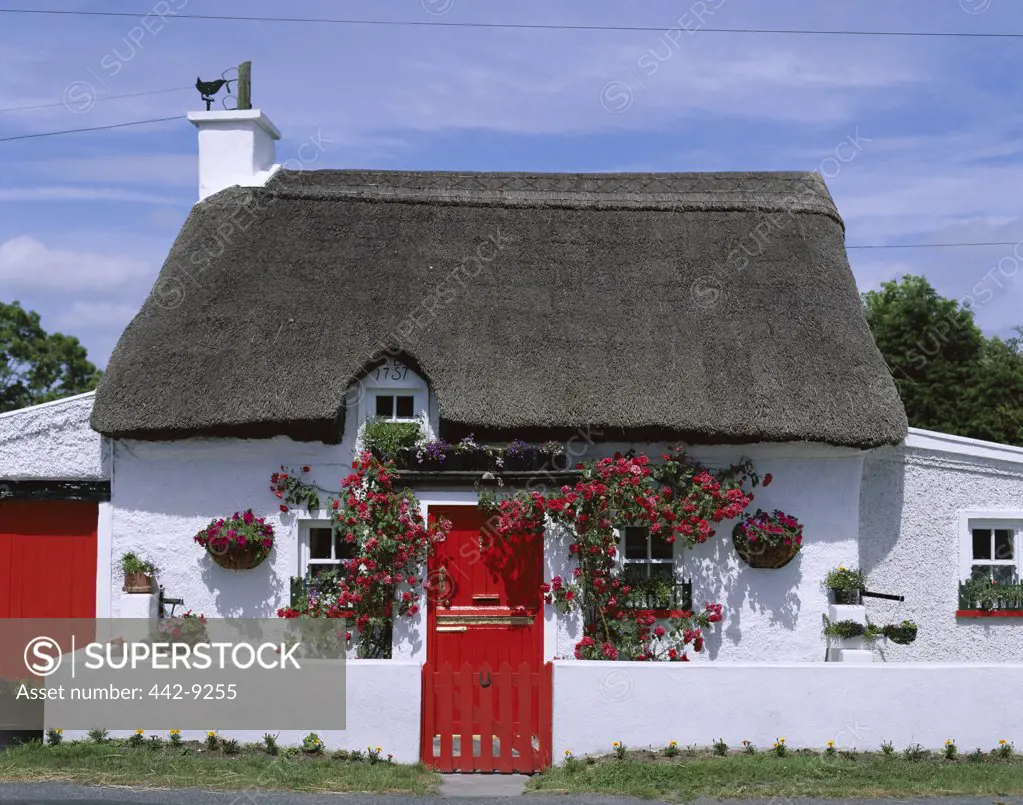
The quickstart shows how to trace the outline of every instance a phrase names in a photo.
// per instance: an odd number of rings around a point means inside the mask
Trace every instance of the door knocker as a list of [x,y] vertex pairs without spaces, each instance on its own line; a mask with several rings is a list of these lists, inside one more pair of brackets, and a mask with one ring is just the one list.
[[491,686],[492,682],[491,673],[487,671],[485,679],[482,670],[480,673],[480,686],[483,688],[487,688]]

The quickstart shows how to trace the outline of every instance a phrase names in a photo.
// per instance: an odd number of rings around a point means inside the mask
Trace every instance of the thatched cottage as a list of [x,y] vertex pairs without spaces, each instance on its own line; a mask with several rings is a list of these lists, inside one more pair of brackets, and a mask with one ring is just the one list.
[[[155,612],[157,596],[123,592],[121,558],[130,551],[156,564],[163,594],[210,618],[273,617],[318,573],[344,568],[345,547],[331,528],[331,506],[285,505],[267,488],[271,474],[306,466],[302,483],[335,493],[357,457],[391,423],[420,429],[395,482],[413,491],[423,514],[451,520],[452,532],[424,565],[411,616],[394,620],[388,657],[347,662],[348,729],[309,724],[336,746],[384,745],[401,760],[424,759],[443,768],[536,769],[563,753],[604,750],[608,744],[708,743],[714,737],[765,744],[784,733],[792,745],[909,743],[939,746],[951,732],[970,746],[1016,736],[1023,654],[1023,603],[963,590],[970,577],[1012,585],[1023,566],[1023,449],[909,429],[894,383],[870,335],[845,250],[843,221],[820,175],[801,173],[554,174],[309,170],[273,162],[277,131],[262,112],[197,112],[201,198],[185,222],[148,299],[122,336],[96,393],[0,416],[1,553],[27,581],[38,571],[22,548],[44,533],[69,546],[67,597],[49,614],[83,617],[135,617]],[[622,525],[616,560],[632,581],[667,581],[668,600],[635,605],[659,624],[715,601],[722,615],[704,626],[690,663],[577,660],[589,630],[585,611],[564,611],[543,599],[553,578],[572,578],[573,530],[550,522],[540,542],[518,544],[500,571],[461,548],[483,542],[479,491],[558,490],[584,482],[577,465],[608,456],[659,458],[680,443],[694,463],[716,473],[747,459],[758,477],[754,508],[798,518],[802,548],[774,567],[757,567],[726,519],[706,541],[665,543],[641,525]],[[222,568],[193,538],[213,520],[250,509],[273,526],[270,556],[251,570]],[[525,667],[521,681],[533,692],[515,722],[532,726],[500,750],[501,718],[480,724],[477,710]],[[839,567],[862,569],[870,596],[843,606],[830,598],[824,580]],[[901,640],[821,630],[825,617],[833,623],[916,624],[916,641]],[[475,687],[470,711],[453,702],[460,678],[485,666],[493,685]],[[0,615],[39,615],[16,589],[0,588]],[[474,752],[461,750],[462,734],[496,736]],[[692,697],[702,683],[719,693]],[[1005,696],[983,696],[996,683]]]

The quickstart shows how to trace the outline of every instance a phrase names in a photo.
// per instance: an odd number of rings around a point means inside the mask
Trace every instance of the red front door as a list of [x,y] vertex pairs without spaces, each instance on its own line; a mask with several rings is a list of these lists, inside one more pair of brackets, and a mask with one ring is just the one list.
[[447,539],[439,545],[430,560],[428,605],[427,663],[424,669],[424,714],[423,759],[427,764],[446,771],[536,771],[549,763],[550,669],[543,664],[542,537],[522,535],[508,538],[493,537],[479,508],[467,506],[431,507],[430,514],[448,519],[454,524]]

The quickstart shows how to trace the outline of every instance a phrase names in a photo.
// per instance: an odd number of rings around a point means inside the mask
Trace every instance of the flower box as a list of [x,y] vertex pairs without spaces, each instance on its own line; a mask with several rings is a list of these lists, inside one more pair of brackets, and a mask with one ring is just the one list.
[[122,589],[125,593],[134,594],[148,594],[153,592],[153,580],[150,574],[143,572],[130,572],[124,574],[124,583]]

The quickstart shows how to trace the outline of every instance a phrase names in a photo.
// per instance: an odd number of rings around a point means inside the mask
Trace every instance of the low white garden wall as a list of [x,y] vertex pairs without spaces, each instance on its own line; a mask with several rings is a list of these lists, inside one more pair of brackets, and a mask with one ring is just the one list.
[[[266,730],[241,730],[219,729],[218,733],[222,738],[235,739],[241,743],[261,742],[265,732],[276,735],[280,746],[299,745],[310,731],[317,733],[328,751],[336,749],[358,749],[365,753],[368,747],[381,747],[383,757],[391,753],[395,762],[414,763],[420,760],[419,748],[421,721],[422,666],[419,662],[394,660],[349,660],[345,667],[346,730],[327,729],[330,725],[310,724],[306,730],[274,730],[270,724]],[[206,740],[206,729],[194,730],[182,729],[182,740]],[[81,740],[86,738],[86,732],[67,730],[65,739]],[[110,731],[110,737],[129,738],[132,730]],[[167,730],[146,730],[146,736],[155,735],[167,738]],[[218,724],[209,724],[205,728],[216,729]]]
[[878,749],[883,741],[891,741],[898,751],[915,742],[933,750],[941,749],[946,739],[954,739],[961,751],[991,750],[1002,738],[1023,746],[1023,664],[979,665],[893,664],[858,665],[823,663],[755,665],[561,661],[554,666],[553,737],[554,760],[559,763],[567,749],[575,755],[610,752],[614,740],[631,748],[664,747],[669,741],[706,747],[719,738],[738,749],[746,739],[762,750],[769,750],[776,738],[783,737],[790,748],[824,748],[832,740],[837,748]]

